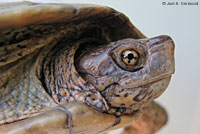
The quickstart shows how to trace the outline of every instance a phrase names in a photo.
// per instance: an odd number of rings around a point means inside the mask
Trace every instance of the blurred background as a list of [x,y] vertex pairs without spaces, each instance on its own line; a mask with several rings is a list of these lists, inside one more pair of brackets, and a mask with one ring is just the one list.
[[[90,3],[103,5],[112,7],[123,13],[127,15],[135,26],[139,29],[148,37],[152,37],[165,34],[169,35],[173,38],[176,45],[175,55],[176,65],[176,71],[168,88],[164,94],[157,100],[161,105],[165,107],[169,115],[169,121],[167,125],[161,130],[156,134],[200,134],[200,58],[200,0],[181,0],[176,1],[170,0],[107,0],[30,0],[28,1],[41,2],[46,2],[69,3]],[[181,2],[198,2],[198,5],[181,5]],[[169,2],[179,2],[179,5],[165,5]],[[21,0],[7,0],[6,2],[18,1]],[[1,3],[6,1],[4,0],[0,0]]]

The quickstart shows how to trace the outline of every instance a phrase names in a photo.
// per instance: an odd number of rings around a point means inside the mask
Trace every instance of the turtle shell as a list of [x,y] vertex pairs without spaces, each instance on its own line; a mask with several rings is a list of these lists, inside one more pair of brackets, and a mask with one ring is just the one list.
[[[137,39],[145,37],[130,21],[125,15],[109,7],[84,4],[46,4],[26,2],[19,2],[21,3],[0,4],[0,99],[0,124],[7,122],[12,122],[17,120],[26,118],[47,110],[50,107],[56,106],[56,104],[49,94],[43,89],[42,85],[37,76],[35,76],[35,72],[28,72],[31,74],[19,75],[25,73],[19,71],[20,66],[26,63],[25,60],[32,61],[27,66],[31,67],[34,58],[33,55],[43,48],[50,49],[55,42],[58,40],[66,37],[69,42],[72,40],[78,40],[81,38],[88,37],[93,38],[104,44],[109,42],[127,38],[133,38]],[[9,80],[14,77],[19,80],[19,84],[23,80],[22,84],[25,83],[27,88],[16,87],[16,81],[14,82]],[[29,75],[34,77],[27,79],[25,77]]]
[[[78,28],[82,27],[89,28],[90,33],[91,35],[95,32],[96,28],[92,29],[93,25],[97,25],[100,29],[106,27],[108,34],[104,34],[102,38],[106,38],[107,42],[118,40],[125,38],[133,38],[137,39],[146,37],[130,22],[130,21],[125,15],[109,7],[99,6],[95,5],[81,4],[46,4],[26,2],[19,2],[21,3],[16,3],[2,4],[0,7],[0,37],[0,66],[13,62],[33,52],[37,49],[42,47],[45,45],[37,44],[30,44],[27,49],[23,50],[23,53],[17,54],[16,51],[18,50],[16,44],[25,40],[33,38],[39,33],[41,34],[54,33],[60,28],[62,29],[63,26],[70,25],[69,27],[81,22],[87,22]],[[71,31],[74,31],[78,29],[71,28]],[[7,51],[6,46],[10,46]],[[109,39],[107,38],[109,33]],[[9,50],[10,47],[13,50]],[[4,53],[6,49],[7,53]],[[20,45],[17,46],[20,47]]]

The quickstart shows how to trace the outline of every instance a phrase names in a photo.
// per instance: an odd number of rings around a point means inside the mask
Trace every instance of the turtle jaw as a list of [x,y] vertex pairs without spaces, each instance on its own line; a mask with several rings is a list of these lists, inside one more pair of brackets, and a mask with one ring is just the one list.
[[142,107],[143,107],[154,99],[155,99],[161,95],[166,89],[171,79],[171,76],[167,77],[166,77],[153,82],[138,86],[139,87],[129,88],[124,88],[122,87],[118,84],[113,84],[109,86],[103,91],[101,92],[108,104],[113,107],[123,108],[127,108],[131,110],[132,111],[134,111]]

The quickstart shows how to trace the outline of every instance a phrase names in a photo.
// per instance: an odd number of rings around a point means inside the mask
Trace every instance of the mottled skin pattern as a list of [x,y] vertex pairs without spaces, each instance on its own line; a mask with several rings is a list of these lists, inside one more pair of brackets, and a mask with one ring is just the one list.
[[[174,72],[174,60],[173,55],[174,45],[171,39],[167,36],[161,36],[156,38],[139,40],[131,39],[126,39],[111,43],[106,46],[101,46],[100,48],[89,50],[86,54],[81,55],[79,63],[79,71],[83,73],[83,77],[86,79],[96,87],[96,89],[100,90],[102,94],[110,106],[120,109],[113,111],[115,109],[110,109],[110,113],[114,112],[118,115],[125,113],[130,113],[134,110],[139,108],[146,103],[150,102],[154,99],[158,97],[167,87],[169,83],[171,74]],[[122,59],[122,52],[129,50],[135,50],[140,56],[137,63],[135,65],[129,66],[124,63]]]
[[[58,5],[30,3],[13,4],[3,5],[0,8],[0,43],[0,133],[5,134],[48,133],[48,134],[58,132],[61,134],[84,133],[91,134],[98,133],[125,126],[129,123],[138,119],[141,115],[141,108],[149,103],[154,99],[161,95],[169,83],[170,77],[174,72],[174,44],[170,37],[166,36],[161,36],[148,39],[140,39],[145,37],[140,31],[131,24],[126,16],[110,8],[106,7],[86,5]],[[128,50],[134,51],[138,56],[133,65],[128,65],[124,63],[122,53]],[[10,12],[19,8],[21,12]],[[130,59],[131,55],[128,60],[134,60]]]

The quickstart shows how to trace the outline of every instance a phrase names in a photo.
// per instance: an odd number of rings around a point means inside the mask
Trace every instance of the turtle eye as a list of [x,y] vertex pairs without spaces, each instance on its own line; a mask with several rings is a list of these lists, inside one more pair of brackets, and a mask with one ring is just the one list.
[[139,57],[138,53],[136,51],[132,50],[125,50],[124,52],[123,50],[121,57],[122,55],[122,60],[126,65],[131,66],[135,66],[133,65],[137,64]]
[[117,45],[115,44],[119,45],[117,47],[113,49],[109,52],[113,60],[117,66],[126,71],[129,71],[134,72],[139,70],[139,69],[143,68],[146,62],[147,55],[146,46],[135,44],[128,42],[126,42],[126,38],[122,45],[122,41],[117,44],[118,42],[113,45]]

